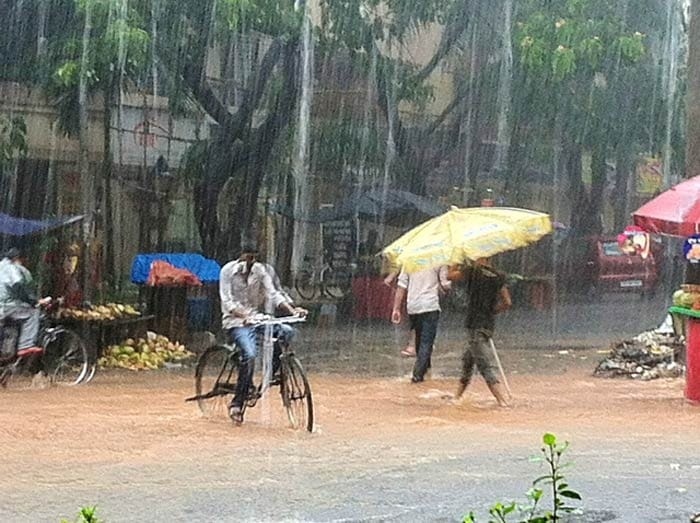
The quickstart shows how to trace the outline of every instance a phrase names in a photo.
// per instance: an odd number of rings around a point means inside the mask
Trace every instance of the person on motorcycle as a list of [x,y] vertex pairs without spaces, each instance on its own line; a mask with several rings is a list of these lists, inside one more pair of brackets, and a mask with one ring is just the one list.
[[21,252],[16,248],[10,248],[0,262],[0,318],[14,320],[20,324],[19,337],[17,345],[17,356],[24,356],[44,351],[37,343],[40,324],[40,313],[38,306],[46,302],[46,299],[38,300],[30,271],[23,265]]

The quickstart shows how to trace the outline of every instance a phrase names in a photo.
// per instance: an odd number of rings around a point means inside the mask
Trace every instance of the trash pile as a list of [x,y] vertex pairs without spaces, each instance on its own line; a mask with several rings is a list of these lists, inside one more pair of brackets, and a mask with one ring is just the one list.
[[607,357],[601,361],[594,372],[594,376],[611,378],[618,377],[625,377],[634,379],[649,380],[682,376],[685,370],[683,363],[685,344],[683,340],[671,334],[664,334],[653,331],[647,331],[629,340],[614,343]]

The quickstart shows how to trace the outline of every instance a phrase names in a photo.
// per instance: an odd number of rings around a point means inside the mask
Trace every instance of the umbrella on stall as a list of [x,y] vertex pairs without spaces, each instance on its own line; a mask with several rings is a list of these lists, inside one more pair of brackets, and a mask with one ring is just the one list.
[[[549,215],[529,210],[513,208],[481,207],[461,209],[454,208],[442,215],[432,219],[413,229],[384,249],[383,254],[389,263],[396,269],[400,268],[409,273],[445,265],[455,265],[480,258],[489,257],[532,244],[553,231],[553,227]],[[511,395],[510,388],[492,339],[490,345],[509,396]]]
[[467,261],[491,256],[530,245],[553,231],[550,215],[525,209],[490,207],[460,209],[455,208],[414,228],[384,249],[382,253],[391,266],[396,269],[400,268],[409,273],[445,265],[458,265]]
[[684,237],[700,233],[700,176],[696,176],[681,183],[666,191],[645,204],[633,213],[634,223],[649,233],[653,233]]

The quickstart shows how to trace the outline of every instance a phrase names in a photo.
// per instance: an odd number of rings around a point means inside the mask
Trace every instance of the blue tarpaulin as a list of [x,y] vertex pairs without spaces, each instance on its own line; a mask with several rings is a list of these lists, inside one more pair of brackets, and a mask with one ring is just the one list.
[[194,274],[204,283],[214,283],[219,281],[219,276],[221,268],[219,264],[215,261],[198,254],[184,254],[140,254],[135,257],[132,266],[131,277],[131,281],[136,284],[145,284],[149,276],[151,265],[154,261],[163,261],[172,265],[177,268],[187,270]]
[[6,214],[0,213],[0,235],[11,236],[25,236],[50,230],[74,223],[79,221],[84,217],[80,216],[75,216],[63,218],[44,220],[33,220],[14,217]]

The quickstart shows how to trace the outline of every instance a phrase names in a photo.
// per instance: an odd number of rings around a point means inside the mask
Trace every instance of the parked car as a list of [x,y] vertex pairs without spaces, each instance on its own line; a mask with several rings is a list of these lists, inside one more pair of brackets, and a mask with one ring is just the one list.
[[653,251],[645,258],[638,254],[625,254],[620,248],[616,238],[599,238],[592,243],[591,256],[587,263],[591,287],[597,292],[636,292],[644,294],[650,294],[654,292],[658,281],[658,271]]

